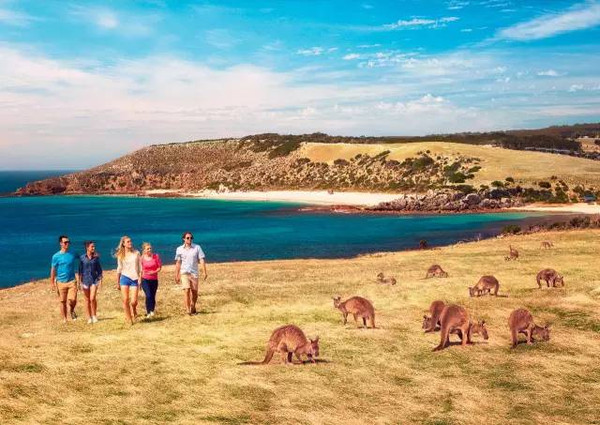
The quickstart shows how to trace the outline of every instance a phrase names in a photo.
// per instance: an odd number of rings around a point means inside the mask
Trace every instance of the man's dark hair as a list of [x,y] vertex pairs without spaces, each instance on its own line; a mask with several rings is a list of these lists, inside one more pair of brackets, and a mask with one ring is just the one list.
[[84,242],[84,246],[87,251],[88,246],[90,245],[95,243],[95,242],[91,240],[87,240]]
[[63,238],[69,239],[67,238],[69,237],[65,235],[61,235],[58,237],[58,241],[59,243],[62,242]]
[[182,239],[185,239],[185,236],[189,234],[193,240],[193,236],[192,232],[187,231],[182,234]]

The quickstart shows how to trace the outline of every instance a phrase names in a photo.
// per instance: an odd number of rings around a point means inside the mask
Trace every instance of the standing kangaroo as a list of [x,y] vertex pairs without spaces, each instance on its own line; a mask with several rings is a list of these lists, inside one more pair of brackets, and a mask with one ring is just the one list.
[[499,288],[499,282],[495,277],[490,275],[485,275],[487,276],[482,276],[475,286],[469,288],[469,294],[471,297],[476,296],[480,296],[486,293],[490,294],[493,289],[493,295],[497,296]]
[[425,278],[427,279],[433,277],[446,278],[448,277],[448,273],[443,270],[440,265],[436,264],[434,264],[428,268]]
[[424,332],[434,332],[436,328],[439,324],[441,328],[441,325],[439,320],[442,312],[445,306],[445,302],[438,300],[432,302],[429,308],[429,313],[430,311],[431,316],[423,315],[423,326]]
[[512,348],[518,347],[518,333],[524,333],[527,337],[527,344],[532,344],[534,337],[544,341],[548,341],[550,337],[550,330],[548,324],[544,327],[539,326],[534,323],[533,317],[529,311],[520,307],[512,312],[509,317],[508,322],[511,334]]
[[517,260],[519,256],[519,252],[510,245],[509,246],[509,256],[505,257],[505,260],[509,261],[510,260]]
[[445,306],[440,316],[441,330],[441,335],[440,344],[432,350],[436,351],[444,349],[449,344],[449,334],[456,330],[461,332],[462,346],[466,345],[470,338],[469,335],[469,326],[470,328],[469,316],[466,310],[462,307],[450,304]]
[[313,359],[319,356],[319,339],[318,335],[314,340],[309,340],[298,326],[294,325],[284,325],[274,330],[267,345],[267,351],[263,362],[244,362],[243,365],[264,365],[270,362],[275,352],[280,352],[282,360],[285,364],[293,363],[292,355],[296,356],[300,363],[304,363],[300,355],[305,355],[313,363],[317,362]]
[[395,278],[390,276],[386,277],[384,276],[383,272],[381,272],[377,275],[377,279],[378,283],[387,284],[396,285],[397,282]]
[[547,287],[556,287],[560,284],[564,288],[564,280],[563,276],[559,274],[556,270],[549,268],[541,270],[537,275],[536,280],[539,288],[541,289],[542,285],[541,284],[541,280],[545,280],[547,284]]
[[374,308],[370,301],[364,298],[358,296],[352,297],[342,303],[340,296],[333,298],[334,307],[338,309],[342,312],[344,326],[347,322],[347,318],[348,314],[352,314],[357,325],[357,327],[359,326],[357,318],[361,317],[365,328],[367,328],[367,321],[371,321],[371,327],[375,329],[375,317]]

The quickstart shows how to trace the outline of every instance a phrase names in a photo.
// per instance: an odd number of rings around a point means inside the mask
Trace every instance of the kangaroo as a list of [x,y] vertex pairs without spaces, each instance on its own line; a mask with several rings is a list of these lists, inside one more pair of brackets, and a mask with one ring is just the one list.
[[436,264],[434,264],[428,268],[425,278],[427,279],[433,277],[446,278],[448,277],[448,273],[443,270],[440,265]]
[[319,356],[319,339],[318,335],[314,340],[309,340],[298,326],[294,325],[284,325],[274,330],[267,345],[267,351],[263,362],[245,362],[240,364],[247,365],[264,365],[269,363],[276,351],[281,354],[282,361],[286,364],[293,363],[292,355],[296,356],[300,363],[304,363],[300,355],[305,355],[313,363],[317,362],[313,359]]
[[457,333],[456,330],[461,332],[462,345],[465,346],[470,339],[469,329],[471,326],[468,313],[464,308],[457,305],[446,305],[443,310],[440,316],[441,330],[441,337],[440,344],[432,350],[435,351],[442,350],[448,345],[450,333]]
[[445,306],[445,302],[438,300],[432,302],[429,308],[429,312],[431,313],[431,316],[424,315],[423,326],[424,332],[434,332],[439,324],[441,328],[441,325],[439,320],[442,312]]
[[505,260],[508,261],[513,260],[517,260],[519,256],[519,252],[510,245],[509,246],[509,256],[505,257]]
[[527,337],[527,344],[531,344],[535,341],[534,337],[547,342],[550,338],[550,330],[548,325],[542,327],[535,324],[533,320],[533,317],[529,311],[522,308],[520,308],[513,311],[510,315],[508,321],[509,327],[511,332],[512,348],[518,347],[518,334],[523,332]]
[[333,298],[334,306],[342,312],[343,318],[343,325],[347,324],[347,318],[348,314],[352,314],[357,325],[357,327],[359,326],[357,318],[361,316],[364,327],[368,328],[367,323],[369,319],[372,328],[375,328],[375,317],[374,308],[370,301],[364,298],[356,296],[350,298],[343,302],[341,302],[341,297]]
[[396,285],[397,281],[396,280],[394,277],[385,277],[383,273],[381,271],[377,276],[378,283],[387,284]]
[[543,249],[549,249],[555,246],[553,244],[551,241],[542,241],[540,245],[540,248]]
[[564,288],[564,280],[563,276],[559,274],[553,269],[548,268],[542,270],[537,274],[536,279],[538,286],[541,290],[542,285],[541,284],[541,280],[545,280],[547,284],[547,287],[556,287],[560,284]]
[[476,285],[472,287],[469,287],[469,294],[471,297],[484,295],[486,293],[491,294],[491,290],[494,290],[493,295],[497,296],[499,288],[499,282],[494,276],[486,275],[487,276],[482,276]]

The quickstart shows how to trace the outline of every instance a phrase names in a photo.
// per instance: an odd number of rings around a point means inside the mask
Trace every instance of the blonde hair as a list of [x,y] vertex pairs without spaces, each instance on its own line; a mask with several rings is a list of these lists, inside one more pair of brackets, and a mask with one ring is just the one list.
[[147,242],[143,242],[142,245],[142,253],[146,251],[144,250],[148,247],[150,247],[152,250],[152,246],[151,244]]
[[132,239],[126,235],[125,235],[120,238],[120,240],[119,244],[115,251],[115,255],[118,259],[123,260],[125,257],[126,253],[126,249],[124,244],[126,239]]

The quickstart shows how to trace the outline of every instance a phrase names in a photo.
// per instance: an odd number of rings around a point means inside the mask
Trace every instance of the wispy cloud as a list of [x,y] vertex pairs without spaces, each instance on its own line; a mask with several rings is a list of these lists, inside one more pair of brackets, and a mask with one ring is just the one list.
[[343,57],[343,60],[351,60],[360,59],[361,57],[361,55],[354,53],[350,53],[352,54],[348,54]]
[[552,69],[548,69],[550,70],[540,71],[536,74],[539,76],[556,77],[557,77],[561,75],[556,71]]
[[416,18],[416,17],[408,20],[399,20],[396,22],[391,24],[387,24],[383,26],[385,29],[392,30],[403,29],[430,28],[435,28],[444,26],[450,22],[458,21],[461,18],[455,17],[444,17],[437,19]]
[[459,10],[469,5],[469,1],[453,0],[451,0],[451,1],[447,3],[447,9],[450,10]]
[[155,14],[142,15],[138,14],[133,15],[129,15],[124,12],[102,7],[74,5],[70,10],[70,15],[77,20],[83,23],[91,24],[101,31],[114,32],[127,37],[146,37],[153,34],[155,25],[161,19],[159,15]]
[[523,41],[542,39],[552,37],[563,33],[580,30],[593,27],[600,25],[600,3],[593,1],[578,5],[562,13],[553,13],[544,15],[529,21],[520,23],[504,29],[500,30],[496,38]]
[[326,48],[318,46],[317,46],[309,48],[297,50],[297,54],[305,56],[318,56],[329,53],[333,53],[339,49],[336,47]]
[[37,20],[39,19],[32,16],[22,12],[14,10],[4,7],[0,7],[0,25],[6,25],[20,27],[24,27],[29,25],[33,21]]

